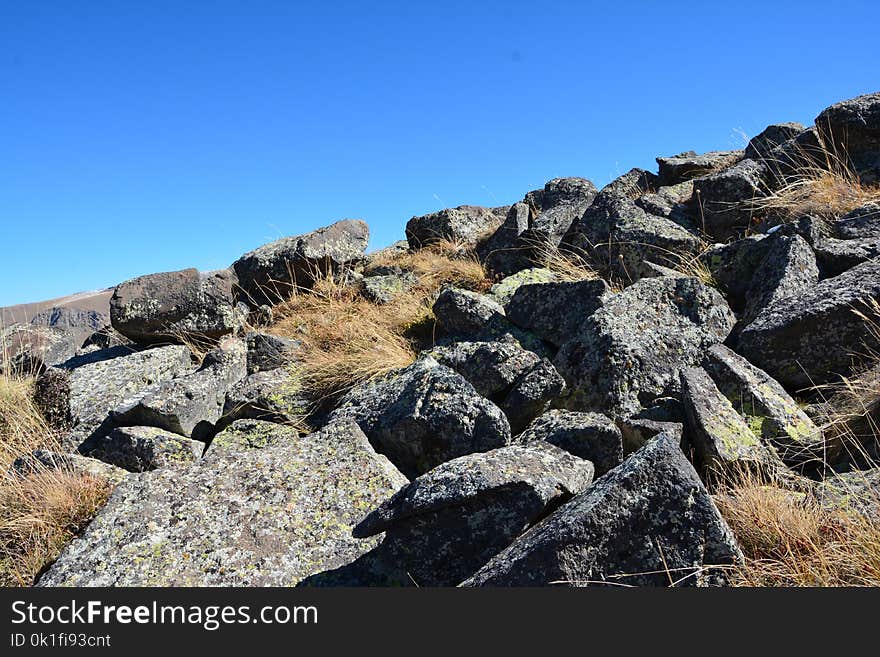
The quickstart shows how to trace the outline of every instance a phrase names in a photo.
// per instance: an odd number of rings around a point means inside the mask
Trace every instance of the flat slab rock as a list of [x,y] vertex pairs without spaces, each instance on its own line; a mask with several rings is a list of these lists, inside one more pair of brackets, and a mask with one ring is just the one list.
[[303,438],[294,431],[278,426],[273,431],[279,435],[260,449],[230,448],[212,452],[189,468],[161,470],[129,476],[113,493],[109,501],[80,537],[71,542],[37,584],[41,586],[290,586],[315,573],[346,564],[376,545],[377,540],[357,540],[350,535],[353,525],[408,481],[383,457],[376,454],[355,424],[341,421]]
[[523,535],[462,584],[466,586],[628,585],[633,586],[702,586],[723,585],[726,581],[722,566],[742,561],[742,554],[731,531],[715,506],[699,477],[679,447],[677,437],[662,433],[587,489]]

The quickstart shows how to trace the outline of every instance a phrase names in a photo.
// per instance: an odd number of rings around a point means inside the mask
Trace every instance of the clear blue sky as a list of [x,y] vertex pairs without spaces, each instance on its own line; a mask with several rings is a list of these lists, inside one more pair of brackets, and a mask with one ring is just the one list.
[[401,238],[408,217],[462,204],[507,205],[555,176],[585,176],[600,186],[633,166],[654,168],[654,157],[691,149],[701,151],[738,147],[769,123],[790,120],[809,122],[831,102],[880,89],[880,52],[877,47],[880,2],[695,2],[384,2],[320,3],[152,0],[148,2],[0,0],[0,306],[113,285],[135,275],[194,266],[206,270],[227,266],[242,253],[276,237],[301,233],[341,218],[358,216],[370,222],[373,248]]

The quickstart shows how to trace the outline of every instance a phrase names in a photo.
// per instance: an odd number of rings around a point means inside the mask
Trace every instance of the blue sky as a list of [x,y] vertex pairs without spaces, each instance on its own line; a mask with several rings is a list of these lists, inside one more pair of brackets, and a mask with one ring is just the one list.
[[880,62],[876,34],[880,13],[878,2],[742,2],[724,8],[718,3],[638,2],[591,3],[449,2],[306,3],[259,1],[149,2],[0,0],[0,306],[109,286],[136,275],[194,266],[206,270],[227,266],[242,253],[280,236],[302,233],[341,218],[357,216],[370,222],[373,248],[401,238],[408,217],[459,204],[509,204],[555,176],[584,176],[600,186],[635,165],[653,169],[655,156],[738,147],[772,121],[809,121],[831,102],[880,89]]

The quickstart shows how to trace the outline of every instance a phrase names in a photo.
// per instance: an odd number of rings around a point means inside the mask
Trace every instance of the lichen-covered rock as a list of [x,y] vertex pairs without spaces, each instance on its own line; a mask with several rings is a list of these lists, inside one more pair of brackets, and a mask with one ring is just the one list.
[[422,248],[443,240],[448,240],[473,245],[482,237],[490,235],[502,223],[503,215],[500,216],[490,208],[464,205],[413,218],[406,223],[406,237],[411,249]]
[[786,462],[801,462],[807,459],[827,456],[821,431],[778,382],[774,380],[765,372],[723,345],[714,345],[708,351],[704,367],[721,393],[728,399],[754,433],[775,445]]
[[439,364],[432,357],[424,356],[408,367],[382,378],[360,385],[343,397],[338,408],[331,415],[331,419],[349,418],[355,420],[379,451],[387,456],[405,475],[412,478],[456,457],[471,453],[486,451],[509,444],[511,436],[509,422],[497,406],[477,393],[471,384],[455,371]]
[[232,386],[226,394],[222,421],[226,423],[245,418],[295,424],[302,423],[309,412],[310,404],[304,396],[300,379],[295,371],[290,371],[285,368],[257,372],[246,377]]
[[236,307],[233,290],[236,281],[233,273],[228,270],[205,273],[192,269],[146,275],[125,282],[117,286],[110,300],[110,320],[115,330],[139,344],[151,344],[178,341],[184,336],[200,339],[218,339],[241,326],[245,318]]
[[14,324],[5,328],[0,327],[0,372],[27,376],[40,374],[48,367],[59,365],[74,356],[83,339],[82,334],[73,329],[25,324]]
[[303,235],[283,238],[262,246],[242,256],[231,266],[238,278],[237,297],[253,307],[276,303],[287,298],[296,287],[310,287],[316,277],[332,271],[337,271],[362,259],[369,240],[369,229],[364,221],[357,219],[346,219]]
[[179,467],[188,465],[202,456],[205,446],[203,442],[193,440],[152,427],[126,427],[115,429],[97,441],[96,446],[88,452],[87,456],[132,472],[145,472],[164,467]]
[[800,134],[805,129],[802,124],[794,122],[789,123],[771,124],[760,133],[750,140],[745,150],[744,157],[758,161],[768,157],[771,151],[776,147],[786,142]]
[[709,234],[720,240],[725,240],[740,233],[749,226],[752,216],[754,201],[766,195],[766,179],[768,172],[765,165],[750,159],[745,159],[731,167],[720,172],[696,179],[694,183],[694,212],[701,220]]
[[678,390],[678,373],[680,369],[699,363],[707,347],[725,340],[736,320],[721,295],[694,278],[645,278],[619,293],[606,296],[601,307],[584,321],[577,336],[563,344],[553,362],[566,381],[569,393],[559,404],[571,410],[604,412],[615,418],[632,415],[656,398]]
[[743,151],[714,151],[699,155],[694,150],[669,157],[656,157],[659,169],[659,178],[662,185],[673,185],[707,175],[732,165],[742,158]]
[[863,352],[865,344],[873,339],[870,325],[853,310],[865,310],[864,304],[873,299],[880,299],[880,260],[873,260],[857,266],[838,276],[824,280],[796,296],[781,299],[765,309],[759,317],[741,332],[736,350],[785,386],[799,388],[827,382],[851,371],[855,354]]
[[677,438],[663,434],[654,439],[620,465],[523,535],[464,582],[464,586],[630,585],[637,586],[691,586],[724,585],[727,580],[724,567],[741,562],[742,555],[734,537],[693,468],[679,448]]
[[254,331],[244,335],[247,348],[247,374],[252,374],[263,371],[272,370],[283,367],[291,363],[295,358],[295,354],[301,345],[300,341],[267,333]]
[[309,436],[297,439],[294,431],[278,426],[275,431],[292,435],[260,449],[222,450],[211,452],[188,468],[169,468],[129,476],[113,493],[109,501],[80,537],[73,540],[37,584],[44,586],[290,586],[315,573],[345,564],[372,548],[379,540],[357,540],[350,531],[369,509],[374,508],[407,482],[384,457],[377,455],[353,422],[332,424]]
[[833,223],[838,235],[841,239],[880,238],[880,202],[870,202],[846,214]]
[[858,265],[880,256],[880,236],[844,240],[826,237],[815,242],[814,249],[816,257],[822,276],[826,278],[837,276]]
[[524,285],[518,288],[505,307],[507,318],[516,325],[531,332],[540,338],[558,347],[576,336],[583,322],[602,305],[603,300],[611,290],[603,279],[572,282],[556,282]]
[[506,276],[533,266],[533,257],[532,246],[520,239],[528,229],[530,221],[536,211],[523,201],[512,205],[504,220],[488,239],[477,246],[477,254],[485,264],[489,271],[495,275]]
[[129,473],[123,469],[96,459],[76,454],[62,454],[42,449],[38,449],[29,454],[21,456],[15,459],[10,470],[21,477],[47,470],[57,470],[66,471],[97,478],[115,486],[126,478]]
[[880,466],[867,470],[856,470],[830,477],[824,480],[816,489],[817,497],[824,508],[858,513],[870,519],[874,522],[880,522]]
[[118,426],[151,426],[196,439],[205,440],[214,432],[215,424],[223,414],[227,392],[239,381],[246,377],[246,364],[247,350],[243,340],[229,339],[207,355],[202,366],[193,373],[168,381],[156,384],[121,402],[111,413],[112,420]]
[[730,305],[735,310],[740,311],[745,307],[748,291],[751,286],[754,272],[767,255],[771,242],[766,235],[753,235],[725,244],[716,244],[699,256],[700,261],[709,269],[714,280],[723,292]]
[[623,456],[622,436],[620,431],[613,421],[602,414],[559,410],[551,410],[537,418],[514,440],[518,443],[528,444],[533,441],[542,441],[556,446],[574,455],[592,462],[597,476],[601,476],[621,463]]
[[354,530],[354,536],[365,537],[386,532],[383,548],[419,586],[453,586],[473,573],[547,512],[584,490],[592,482],[593,468],[589,462],[574,457],[545,442],[504,447],[484,453],[463,456],[443,464],[414,480],[365,518]]
[[683,439],[683,425],[679,422],[646,418],[635,415],[618,421],[621,434],[624,454],[628,455],[638,450],[659,434],[665,433],[678,439],[681,445]]
[[554,282],[557,278],[557,274],[551,270],[545,268],[535,267],[530,267],[519,271],[504,278],[490,288],[488,295],[500,305],[505,306],[520,287],[531,284],[537,284]]
[[441,328],[449,335],[465,337],[476,337],[496,332],[506,324],[503,307],[488,296],[471,291],[454,288],[446,288],[441,291],[434,304],[433,311]]
[[688,368],[681,371],[682,398],[687,418],[688,437],[695,451],[698,462],[710,477],[734,476],[748,472],[765,472],[771,461],[769,453],[760,441],[760,429],[757,434],[737,412],[729,400],[718,389],[706,371],[701,368]]
[[261,449],[281,443],[300,439],[300,435],[295,428],[268,421],[251,419],[241,419],[234,421],[213,437],[204,454],[215,454],[222,451],[229,452],[237,452],[255,449]]
[[362,282],[362,294],[368,299],[380,305],[390,303],[394,298],[411,290],[418,282],[418,278],[411,272],[402,271],[398,273],[366,276]]
[[872,182],[880,180],[880,92],[864,95],[834,104],[821,112],[815,120],[815,124],[828,148],[831,152],[844,155],[853,165],[865,181]]

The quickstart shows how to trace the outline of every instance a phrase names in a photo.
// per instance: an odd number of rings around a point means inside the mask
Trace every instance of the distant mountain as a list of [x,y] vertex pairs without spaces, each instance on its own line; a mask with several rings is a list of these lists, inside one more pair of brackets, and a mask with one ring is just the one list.
[[29,323],[45,326],[56,326],[62,328],[89,328],[95,330],[109,323],[109,301],[114,289],[112,288],[102,290],[83,292],[49,300],[4,307],[0,308],[0,326],[8,326],[18,323]]

